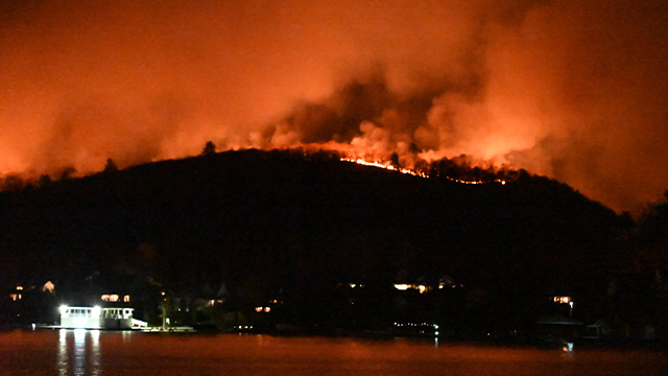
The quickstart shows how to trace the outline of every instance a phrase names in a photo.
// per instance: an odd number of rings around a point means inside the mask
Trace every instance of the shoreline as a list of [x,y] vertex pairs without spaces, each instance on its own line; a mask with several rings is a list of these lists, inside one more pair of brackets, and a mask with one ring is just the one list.
[[[521,348],[533,348],[549,350],[562,350],[567,342],[555,341],[545,341],[538,338],[475,338],[435,336],[399,335],[381,331],[343,331],[312,333],[302,331],[298,332],[262,331],[227,330],[207,328],[202,330],[191,327],[159,327],[126,329],[106,328],[74,328],[55,325],[36,325],[35,327],[23,325],[0,325],[0,332],[8,332],[18,330],[27,332],[41,330],[78,330],[108,332],[124,332],[148,334],[171,334],[201,336],[221,335],[266,335],[281,338],[331,338],[388,341],[402,339],[421,342],[434,342],[440,345],[465,345],[484,346],[504,348],[514,347]],[[576,338],[572,342],[575,351],[582,350],[655,351],[668,352],[668,342],[660,340],[604,339],[596,339]]]

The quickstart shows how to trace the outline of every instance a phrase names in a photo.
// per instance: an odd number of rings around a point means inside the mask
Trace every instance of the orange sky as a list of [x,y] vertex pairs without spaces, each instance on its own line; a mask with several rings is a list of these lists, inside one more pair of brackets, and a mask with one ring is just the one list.
[[220,149],[255,146],[285,146],[334,140],[381,155],[397,151],[407,163],[417,155],[437,157],[467,154],[554,177],[614,209],[636,212],[647,202],[659,199],[668,186],[668,6],[664,1],[546,0],[354,1],[311,2],[302,0],[265,1],[245,0],[187,2],[174,0],[5,0],[0,3],[0,172],[56,173],[69,165],[83,173],[102,170],[107,158],[113,158],[121,167],[140,162],[198,154],[206,141],[212,140]]

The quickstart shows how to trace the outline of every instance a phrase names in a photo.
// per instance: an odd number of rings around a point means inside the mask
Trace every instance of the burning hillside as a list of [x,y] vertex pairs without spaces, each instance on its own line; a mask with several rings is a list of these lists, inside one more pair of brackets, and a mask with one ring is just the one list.
[[[303,154],[310,159],[310,155],[322,153],[335,157],[342,161],[395,171],[405,174],[423,178],[436,177],[463,184],[481,184],[493,182],[503,184],[510,180],[515,180],[520,173],[516,170],[510,169],[506,166],[498,167],[488,162],[473,161],[468,156],[462,155],[453,159],[445,158],[429,162],[418,157],[410,159],[411,165],[403,165],[400,158],[395,152],[387,158],[373,159],[366,153],[359,153],[359,149],[351,148],[347,145],[337,145],[331,142],[326,145],[309,145],[305,147],[298,147],[286,150]],[[324,146],[326,149],[317,149]],[[480,166],[487,166],[486,169]]]
[[666,132],[668,37],[666,2],[659,1],[490,0],[417,1],[391,0],[381,4],[348,0],[314,3],[301,0],[274,2],[247,0],[189,2],[180,0],[20,1],[0,1],[0,151],[0,170],[4,177],[13,173],[28,176],[84,175],[101,170],[109,157],[121,168],[148,162],[196,155],[209,139],[222,150],[287,148],[314,144],[352,149],[345,157],[366,162],[388,161],[396,153],[400,166],[413,169],[420,160],[432,162],[461,155],[558,179],[616,210],[633,210],[657,198],[668,185],[668,136]]
[[[648,287],[631,288],[627,278],[632,270],[647,270],[637,286],[650,286],[664,262],[665,206],[656,214],[651,248],[639,248],[644,235],[632,227],[633,223],[557,181],[515,170],[482,169],[457,158],[417,164],[411,170],[398,166],[397,157],[375,163],[346,159],[331,151],[308,152],[304,149],[228,151],[214,154],[209,144],[207,153],[196,157],[150,163],[119,170],[109,167],[106,171],[78,179],[47,181],[39,188],[0,193],[0,288],[5,289],[52,281],[60,299],[71,291],[97,295],[103,283],[127,284],[133,304],[150,312],[165,300],[162,291],[173,297],[210,299],[223,284],[230,293],[221,309],[251,312],[271,299],[280,299],[285,315],[277,321],[327,327],[333,318],[360,318],[346,321],[358,329],[377,320],[385,326],[390,310],[405,308],[393,286],[437,286],[444,281],[456,281],[456,288],[441,300],[428,300],[415,312],[447,318],[454,327],[480,329],[481,321],[501,325],[533,324],[557,291],[567,291],[578,299],[578,313],[589,321],[628,310],[644,325],[645,317],[663,317],[653,300],[646,300]],[[343,293],[341,287],[354,284],[365,284],[369,300]],[[431,297],[426,287],[423,294],[413,290],[415,296]]]
[[[205,286],[226,285],[251,294],[239,299],[252,299],[261,292],[282,290],[303,316],[319,320],[331,313],[329,291],[343,281],[375,281],[391,287],[399,273],[414,278],[448,275],[466,286],[495,292],[489,298],[502,306],[530,297],[534,303],[553,288],[572,289],[591,279],[581,277],[594,269],[617,270],[624,260],[618,256],[621,244],[616,240],[620,221],[613,212],[555,181],[512,170],[485,170],[444,159],[409,174],[386,162],[374,167],[343,159],[331,152],[307,153],[299,149],[263,151],[251,149],[145,164],[119,170],[112,169],[82,178],[47,182],[40,188],[0,194],[0,284],[46,278],[64,291],[88,287],[87,278],[97,271],[128,279],[154,279],[176,294],[187,294]],[[509,184],[494,183],[495,179],[509,179]],[[458,184],[484,181],[489,184]]]

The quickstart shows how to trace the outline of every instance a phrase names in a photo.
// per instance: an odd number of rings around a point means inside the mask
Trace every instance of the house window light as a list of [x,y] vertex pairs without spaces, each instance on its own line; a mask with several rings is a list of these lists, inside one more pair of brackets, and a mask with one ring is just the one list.
[[563,304],[567,304],[571,302],[571,300],[570,296],[554,296],[553,299],[554,302],[557,303]]
[[101,296],[101,300],[107,302],[116,302],[119,300],[119,296],[116,294],[104,294]]

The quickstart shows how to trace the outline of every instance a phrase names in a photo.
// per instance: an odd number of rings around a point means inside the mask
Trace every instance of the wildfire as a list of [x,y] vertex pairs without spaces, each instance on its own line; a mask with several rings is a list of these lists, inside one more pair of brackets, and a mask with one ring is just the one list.
[[[302,144],[294,147],[268,148],[268,150],[300,150],[305,156],[323,152],[333,155],[340,161],[384,169],[422,178],[428,178],[433,175],[433,166],[448,158],[427,153],[413,153],[406,150],[399,150],[390,148],[379,150],[370,147],[362,142],[356,142],[349,144],[332,141],[324,143],[316,143]],[[440,170],[436,173],[439,177],[458,184],[475,185],[494,183],[505,185],[508,177],[505,173],[500,175],[492,171],[503,171],[491,161],[472,159],[464,155],[449,160],[450,165],[457,166],[452,173]],[[470,173],[475,169],[483,170],[484,174]]]
[[349,162],[367,166],[371,166],[385,169],[399,172],[405,174],[411,175],[423,178],[429,178],[424,172],[414,170],[407,168],[398,167],[391,164],[389,162],[383,163],[379,161],[369,162],[363,159],[354,159],[342,158],[341,161]]
[[[427,178],[429,177],[425,172],[407,168],[399,167],[395,166],[388,162],[375,161],[371,162],[361,159],[341,158],[341,161],[359,164],[360,165],[376,167],[398,172],[422,178]],[[487,184],[493,182],[505,185],[506,181],[503,179],[497,179],[489,181],[476,180],[476,181],[458,179],[444,176],[448,180],[457,183],[471,185]]]
[[458,179],[450,178],[452,177],[445,176],[445,178],[449,180],[457,183],[464,184],[474,185],[492,183],[492,182],[499,183],[505,186],[506,182],[506,181],[502,179],[497,179],[490,181],[470,181]]

